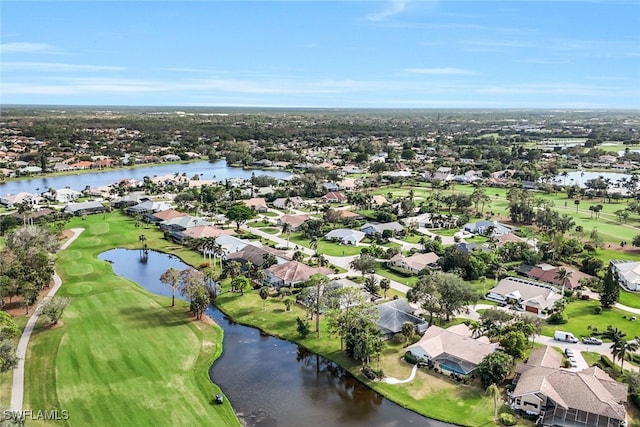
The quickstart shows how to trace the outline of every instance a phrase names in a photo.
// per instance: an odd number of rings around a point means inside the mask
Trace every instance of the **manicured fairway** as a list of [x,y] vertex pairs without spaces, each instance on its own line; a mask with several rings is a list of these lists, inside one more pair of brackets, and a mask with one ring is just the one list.
[[[215,326],[193,321],[184,302],[171,309],[170,300],[150,294],[135,284],[114,275],[108,263],[97,260],[96,254],[113,247],[137,247],[139,233],[144,233],[150,246],[165,245],[155,230],[142,230],[134,228],[132,220],[115,213],[103,220],[101,215],[70,223],[74,227],[85,227],[85,231],[58,260],[57,268],[64,282],[59,294],[73,298],[63,317],[63,328],[50,329],[40,326],[32,338],[26,362],[25,408],[66,409],[70,413],[69,425],[84,426],[149,426],[204,425],[231,426],[240,424],[228,403],[221,405],[210,404],[218,389],[208,378],[207,369],[221,351],[222,330]],[[59,421],[49,425],[62,425]]]

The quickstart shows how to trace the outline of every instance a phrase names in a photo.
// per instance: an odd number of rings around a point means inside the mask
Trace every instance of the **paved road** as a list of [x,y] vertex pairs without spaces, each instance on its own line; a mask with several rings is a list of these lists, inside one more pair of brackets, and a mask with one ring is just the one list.
[[[57,273],[53,275],[54,285],[46,296],[35,309],[32,315],[26,325],[17,347],[16,354],[18,358],[18,365],[14,370],[10,407],[11,411],[20,411],[23,409],[24,389],[24,377],[26,352],[30,338],[40,314],[41,309],[44,303],[52,298],[61,286],[62,282]],[[85,229],[79,228],[71,229],[73,236],[66,241],[60,248],[60,250],[66,249],[80,234]]]

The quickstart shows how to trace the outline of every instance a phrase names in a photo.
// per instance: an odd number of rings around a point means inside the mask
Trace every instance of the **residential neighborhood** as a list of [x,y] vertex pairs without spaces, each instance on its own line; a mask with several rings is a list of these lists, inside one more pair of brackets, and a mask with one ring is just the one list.
[[[457,130],[458,117],[447,132],[391,138],[338,136],[321,147],[301,137],[278,141],[247,138],[244,152],[226,140],[200,140],[200,150],[186,129],[170,135],[176,143],[130,151],[145,133],[119,126],[117,132],[82,129],[84,149],[57,153],[58,142],[23,136],[17,119],[3,129],[5,152],[19,150],[2,158],[6,189],[47,173],[68,173],[47,177],[47,187],[1,195],[0,226],[6,242],[5,259],[26,256],[10,236],[26,227],[41,227],[63,236],[70,228],[83,230],[78,243],[100,242],[118,227],[128,230],[111,243],[134,251],[141,264],[149,262],[149,252],[175,255],[189,264],[180,272],[172,295],[188,298],[188,311],[200,321],[211,303],[236,321],[304,345],[323,356],[347,361],[349,372],[372,389],[393,399],[387,384],[398,390],[421,389],[419,398],[401,391],[402,403],[421,415],[459,424],[457,416],[444,417],[428,405],[430,386],[444,389],[449,397],[462,390],[487,403],[481,417],[491,423],[494,403],[485,395],[490,386],[497,387],[496,410],[519,425],[618,426],[635,419],[634,398],[640,391],[632,379],[638,371],[639,302],[640,190],[635,153],[589,155],[598,147],[586,125],[573,127],[567,138],[584,138],[582,150],[574,146],[548,150],[544,129],[563,135],[555,121],[532,126],[486,123],[463,132]],[[0,272],[3,307],[15,313],[36,309],[47,287],[13,286],[15,271],[10,263]],[[578,184],[579,171],[597,161],[632,165],[618,180],[596,176]],[[96,181],[101,173],[134,164],[141,178],[119,176],[106,186]],[[119,144],[126,155],[114,158],[89,152],[94,142]],[[528,137],[529,143],[501,148],[504,135]],[[76,177],[77,188],[55,187],[55,178]],[[578,343],[552,339],[556,331],[568,331]],[[51,148],[51,156],[37,157],[43,146]],[[167,266],[162,284],[172,284]],[[177,173],[161,173],[168,162]],[[275,115],[273,121],[285,124],[288,119]],[[65,265],[56,261],[55,270],[65,271]],[[618,127],[607,135],[621,137]],[[205,173],[178,172],[198,168]],[[40,170],[24,169],[38,162]],[[501,154],[511,159],[497,164]],[[634,122],[636,117],[614,118]]]

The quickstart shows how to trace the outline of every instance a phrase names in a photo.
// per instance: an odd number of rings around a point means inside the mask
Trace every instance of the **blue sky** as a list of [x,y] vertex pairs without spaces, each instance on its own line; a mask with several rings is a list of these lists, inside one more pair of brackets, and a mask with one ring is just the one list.
[[361,108],[640,108],[640,1],[458,1],[452,0],[306,1],[89,1],[3,1],[0,6],[0,102],[6,104],[228,106]]

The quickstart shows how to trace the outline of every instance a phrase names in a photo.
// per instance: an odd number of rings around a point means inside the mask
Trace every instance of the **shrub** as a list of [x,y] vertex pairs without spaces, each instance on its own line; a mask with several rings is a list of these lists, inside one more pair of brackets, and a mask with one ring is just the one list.
[[401,333],[397,333],[396,335],[395,333],[392,339],[392,342],[397,344],[401,344],[405,342],[406,342],[407,338]]
[[405,361],[413,365],[415,365],[418,361],[417,357],[411,353],[412,352],[407,351],[404,356]]
[[602,310],[602,307],[598,306],[596,306],[594,310],[595,314],[597,315],[601,314]]
[[374,380],[384,378],[384,374],[382,370],[381,369],[377,370],[374,369],[369,366],[364,366],[362,369],[363,375],[369,379],[370,380]]
[[548,322],[550,324],[564,324],[568,322],[568,318],[567,315],[561,312],[555,312],[549,317]]
[[501,413],[499,416],[499,420],[501,424],[507,426],[511,426],[516,425],[516,418],[514,415],[504,412],[506,413]]

